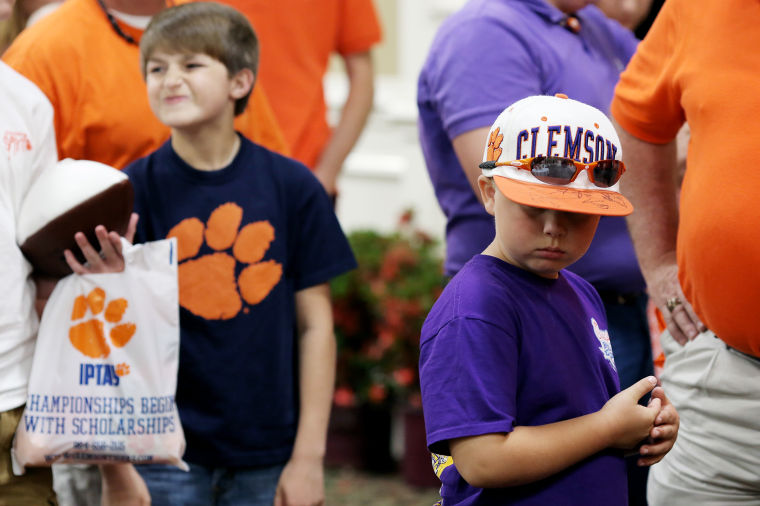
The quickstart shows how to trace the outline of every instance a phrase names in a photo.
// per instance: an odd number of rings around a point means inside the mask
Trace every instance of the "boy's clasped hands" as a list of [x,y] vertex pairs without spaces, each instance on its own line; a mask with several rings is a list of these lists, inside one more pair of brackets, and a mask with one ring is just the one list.
[[[598,413],[606,418],[611,440],[609,446],[626,450],[637,450],[641,457],[638,461],[638,466],[650,466],[660,461],[673,446],[677,436],[680,421],[678,413],[666,396],[662,387],[656,386],[657,380],[653,375],[640,380],[636,383],[612,397]],[[651,391],[651,399],[646,407],[639,404],[639,399]]]

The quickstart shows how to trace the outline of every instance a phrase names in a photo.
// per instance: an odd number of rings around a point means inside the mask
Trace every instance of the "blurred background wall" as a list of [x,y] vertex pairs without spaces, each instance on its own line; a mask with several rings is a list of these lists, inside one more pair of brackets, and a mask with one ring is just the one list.
[[[346,232],[364,228],[371,228],[382,232],[393,230],[403,210],[414,210],[416,225],[433,237],[443,238],[445,219],[438,206],[427,173],[418,141],[416,95],[417,77],[437,27],[444,18],[463,4],[465,0],[374,0],[382,22],[384,38],[382,43],[373,53],[376,75],[376,86],[374,108],[362,137],[347,160],[339,182],[338,216]],[[348,90],[340,59],[336,57],[325,80],[325,86],[331,121],[335,120]]]

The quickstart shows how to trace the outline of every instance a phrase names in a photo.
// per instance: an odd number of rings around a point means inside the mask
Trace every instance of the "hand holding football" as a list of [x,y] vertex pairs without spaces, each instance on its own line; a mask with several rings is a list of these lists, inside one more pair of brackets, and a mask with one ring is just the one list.
[[85,261],[74,238],[76,232],[82,231],[94,248],[100,247],[94,232],[96,225],[104,225],[107,230],[123,235],[126,231],[133,205],[133,191],[127,176],[120,171],[109,166],[93,161],[65,159],[43,174],[33,185],[22,204],[17,223],[17,242],[37,274],[57,278],[63,277],[73,272],[64,259],[63,250],[70,249],[81,263]]

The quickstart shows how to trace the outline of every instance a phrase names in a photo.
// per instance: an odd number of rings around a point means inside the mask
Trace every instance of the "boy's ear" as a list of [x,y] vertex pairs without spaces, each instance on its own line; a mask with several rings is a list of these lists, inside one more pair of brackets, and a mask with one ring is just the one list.
[[231,78],[230,93],[231,98],[235,100],[239,99],[247,95],[252,89],[255,77],[251,69],[246,68],[239,71]]
[[495,198],[495,194],[496,188],[493,180],[482,175],[478,176],[478,184],[483,204],[487,213],[494,216]]

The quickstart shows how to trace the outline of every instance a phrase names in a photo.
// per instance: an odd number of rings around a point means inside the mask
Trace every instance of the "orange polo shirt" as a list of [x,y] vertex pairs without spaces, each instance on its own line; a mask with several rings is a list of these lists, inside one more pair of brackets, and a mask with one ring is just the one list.
[[[666,143],[674,139],[684,120],[688,121],[691,133],[681,197],[677,249],[680,281],[685,294],[704,323],[728,344],[744,352],[760,357],[760,291],[760,236],[757,232],[760,215],[758,200],[760,173],[753,158],[754,150],[760,149],[760,129],[754,123],[760,115],[760,96],[756,73],[760,65],[760,31],[756,28],[760,17],[760,3],[755,0],[735,0],[729,7],[722,2],[701,2],[698,8],[689,0],[668,0],[622,76],[610,110],[619,124],[634,136],[651,143]],[[653,173],[645,177],[662,177]]]
[[[294,157],[313,169],[331,133],[327,120],[323,86],[323,79],[332,53],[347,54],[367,51],[381,40],[381,30],[372,0],[321,0],[317,2],[305,2],[301,0],[220,0],[220,2],[236,8],[246,15],[253,26],[260,41],[260,64],[258,80],[262,84]],[[191,0],[181,0],[174,3],[186,3]]]
[[[3,56],[6,63],[31,80],[47,95],[55,110],[54,123],[57,137],[59,158],[67,158],[94,160],[119,168],[155,150],[169,138],[170,130],[155,117],[149,106],[145,84],[139,66],[139,47],[127,42],[116,34],[96,0],[67,0],[60,8],[22,32]],[[284,139],[267,100],[259,86],[255,87],[245,112],[236,118],[235,127],[253,141],[274,150],[288,153]],[[142,31],[120,24],[123,31],[139,41]]]

